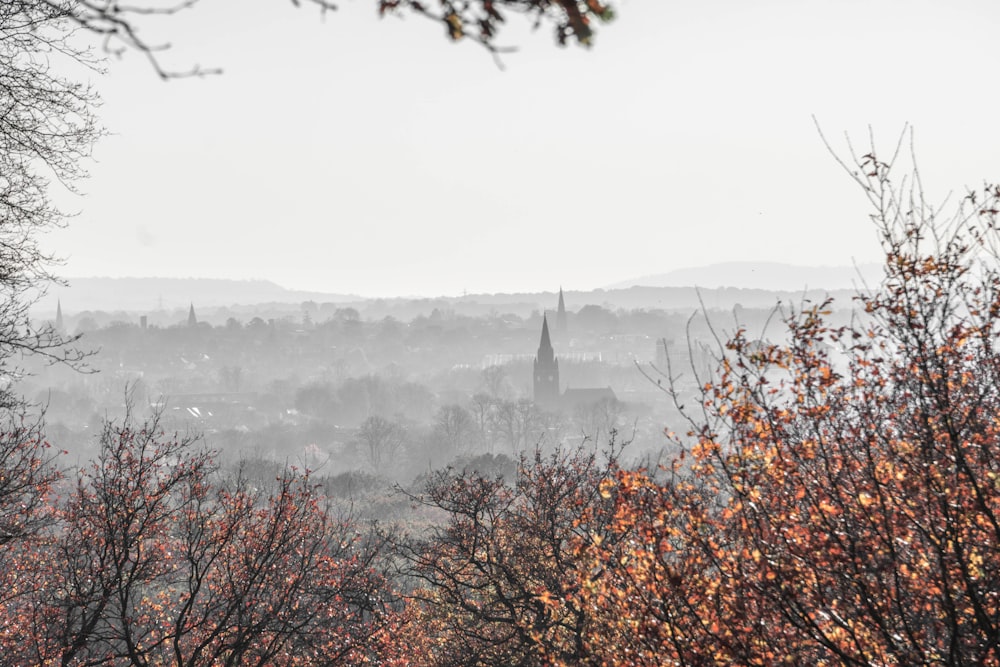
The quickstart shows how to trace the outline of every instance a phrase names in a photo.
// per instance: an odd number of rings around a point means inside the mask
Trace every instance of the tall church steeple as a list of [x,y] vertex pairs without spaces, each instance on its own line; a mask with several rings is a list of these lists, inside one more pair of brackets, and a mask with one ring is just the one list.
[[546,408],[555,408],[559,400],[559,382],[558,365],[551,342],[546,316],[543,315],[543,323],[539,347],[534,363],[534,400],[540,406]]
[[565,304],[562,288],[560,286],[556,322],[556,332],[559,337],[564,337],[567,332],[567,324]]
[[193,303],[191,303],[189,311],[188,320],[188,326],[194,327],[198,324],[194,308],[193,307]]
[[61,307],[61,300],[57,299],[57,308],[55,322],[54,327],[56,332],[61,334],[64,330],[64,321],[62,312]]

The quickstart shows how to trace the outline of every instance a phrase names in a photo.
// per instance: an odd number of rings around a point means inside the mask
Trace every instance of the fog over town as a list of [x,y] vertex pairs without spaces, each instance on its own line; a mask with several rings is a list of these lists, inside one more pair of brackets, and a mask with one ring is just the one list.
[[536,666],[997,664],[1000,660],[1000,138],[995,121],[998,6],[985,0],[929,1],[673,0],[135,0],[24,0],[0,4],[0,604],[0,664],[127,667],[245,665]]
[[[675,418],[674,398],[661,386],[672,367],[678,392],[692,397],[718,354],[711,341],[742,325],[764,337],[780,298],[800,302],[839,294],[849,309],[852,291],[815,290],[781,293],[749,288],[633,287],[584,292],[557,290],[535,294],[485,295],[429,299],[361,299],[355,296],[314,294],[310,300],[291,301],[299,295],[270,284],[204,280],[76,279],[46,314],[57,330],[79,337],[79,345],[89,352],[85,370],[42,364],[25,383],[35,401],[46,406],[49,427],[63,429],[62,446],[86,455],[103,418],[122,417],[127,397],[135,409],[162,410],[171,428],[198,430],[212,447],[235,459],[251,454],[279,464],[307,459],[328,474],[355,472],[407,482],[431,469],[486,454],[513,459],[536,446],[595,446],[611,438],[632,441],[632,456],[661,457],[668,415]],[[157,308],[140,311],[94,309],[71,311],[69,295],[79,294],[83,303],[142,301],[157,299]],[[367,442],[365,429],[377,423],[395,432],[390,452],[381,452],[382,443]],[[204,294],[206,302],[178,304],[178,293]],[[255,291],[276,301],[240,305]]]

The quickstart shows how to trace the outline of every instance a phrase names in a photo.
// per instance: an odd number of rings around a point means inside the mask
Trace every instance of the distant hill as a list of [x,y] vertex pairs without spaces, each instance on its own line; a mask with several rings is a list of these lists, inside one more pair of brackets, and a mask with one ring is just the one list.
[[[512,313],[525,317],[536,311],[555,309],[558,299],[557,292],[474,294],[460,296],[424,298],[403,297],[368,299],[354,295],[290,290],[268,280],[140,278],[71,278],[67,287],[53,286],[46,297],[32,308],[36,317],[53,318],[58,298],[67,317],[89,311],[132,314],[133,322],[142,314],[158,313],[150,322],[161,324],[185,320],[189,303],[194,305],[200,319],[220,323],[230,316],[230,312],[212,313],[236,308],[238,317],[278,317],[297,312],[302,302],[330,303],[357,308],[365,319],[379,319],[390,316],[407,321],[419,315],[429,315],[435,310],[471,316]],[[847,267],[798,267],[781,264],[751,263],[727,263],[648,276],[593,290],[565,290],[567,308],[573,313],[589,303],[607,308],[676,310],[689,312],[701,308],[729,310],[738,304],[750,308],[770,308],[779,300],[788,303],[806,298],[815,300],[834,295],[840,307],[850,307],[854,293],[851,277],[857,283],[857,271]],[[860,270],[872,287],[879,282],[881,266],[864,264]]]
[[63,308],[75,312],[90,310],[143,312],[164,309],[186,308],[192,303],[198,308],[270,303],[300,303],[305,301],[328,302],[358,302],[361,296],[290,290],[268,280],[240,280],[185,278],[93,278],[68,278],[68,286],[52,286],[47,295],[33,308],[37,312],[55,311],[57,298],[61,301]]
[[724,288],[730,287],[774,291],[795,291],[805,289],[838,290],[861,286],[863,281],[872,286],[880,281],[883,267],[879,264],[863,264],[856,266],[798,266],[780,263],[758,262],[728,262],[699,267],[679,269],[660,274],[642,276],[608,285],[604,289],[619,289],[637,286],[650,287],[681,287]]

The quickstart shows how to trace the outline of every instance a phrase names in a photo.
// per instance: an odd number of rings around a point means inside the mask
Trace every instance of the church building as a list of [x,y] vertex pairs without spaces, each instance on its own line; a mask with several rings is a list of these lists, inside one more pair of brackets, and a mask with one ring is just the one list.
[[[541,408],[551,411],[569,411],[580,405],[588,405],[604,400],[618,401],[611,387],[591,388],[568,388],[564,391],[560,391],[559,369],[548,326],[547,315],[543,314],[543,319],[540,343],[534,362],[533,384],[534,388],[534,401]],[[563,338],[566,333],[566,312],[561,287],[557,315],[557,333]]]

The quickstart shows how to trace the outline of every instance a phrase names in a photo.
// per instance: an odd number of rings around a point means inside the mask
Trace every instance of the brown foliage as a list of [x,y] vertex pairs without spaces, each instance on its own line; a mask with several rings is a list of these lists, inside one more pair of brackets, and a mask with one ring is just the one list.
[[586,548],[605,575],[584,597],[608,608],[608,616],[590,645],[628,655],[631,664],[996,664],[1000,624],[1000,422],[1000,361],[993,346],[1000,326],[1000,273],[995,264],[997,188],[969,196],[953,217],[943,220],[916,189],[902,196],[889,179],[890,165],[870,154],[858,159],[859,181],[874,205],[887,256],[885,284],[860,299],[864,311],[850,328],[828,328],[824,321],[829,304],[807,305],[785,316],[788,344],[752,345],[741,330],[725,345],[718,378],[703,388],[703,418],[692,422],[691,468],[677,464],[661,482],[644,471],[622,471],[607,492],[615,498],[616,549]]
[[[421,665],[537,665],[556,660],[573,662],[581,657],[590,612],[573,598],[586,574],[579,570],[579,556],[573,545],[579,540],[601,539],[603,501],[597,488],[615,466],[614,451],[603,465],[594,454],[557,452],[547,458],[536,452],[532,458],[521,457],[516,483],[508,486],[501,477],[486,477],[474,472],[439,472],[428,482],[425,492],[414,500],[441,513],[443,522],[428,535],[411,538],[397,544],[406,560],[405,572],[415,584],[411,594],[412,612],[427,631]],[[591,518],[586,525],[579,520],[585,513]]]
[[8,602],[1,640],[5,657],[20,664],[239,665],[356,664],[383,654],[393,613],[385,606],[387,585],[375,566],[378,544],[358,533],[358,527],[331,515],[308,477],[286,470],[270,485],[259,487],[242,476],[221,478],[210,457],[193,439],[166,436],[155,421],[139,425],[128,422],[105,425],[99,459],[78,474],[75,486],[57,509],[57,519],[47,535],[24,545],[19,580],[32,584]]

